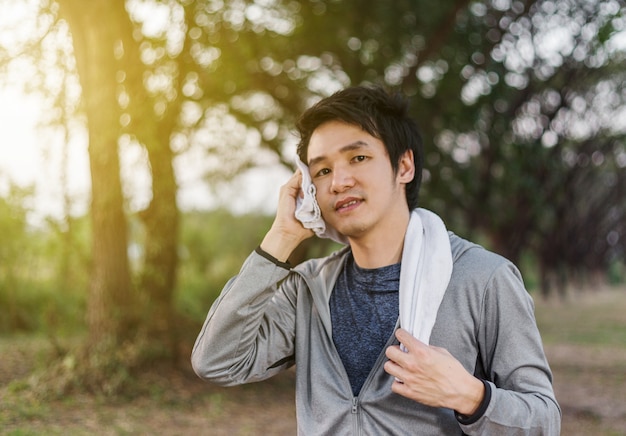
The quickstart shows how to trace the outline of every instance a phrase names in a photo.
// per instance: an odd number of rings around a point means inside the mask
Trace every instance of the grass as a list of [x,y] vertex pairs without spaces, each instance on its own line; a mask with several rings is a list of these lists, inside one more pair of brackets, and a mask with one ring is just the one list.
[[596,292],[570,292],[566,301],[536,301],[536,319],[545,344],[556,344],[563,343],[585,345],[617,347],[626,347],[626,289],[612,289]]

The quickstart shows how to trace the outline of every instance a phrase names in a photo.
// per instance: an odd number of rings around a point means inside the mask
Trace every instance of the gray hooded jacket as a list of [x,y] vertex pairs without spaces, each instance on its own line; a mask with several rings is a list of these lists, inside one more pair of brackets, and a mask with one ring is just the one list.
[[[298,433],[302,435],[504,435],[559,435],[561,415],[552,387],[552,377],[534,317],[534,307],[516,267],[505,259],[450,233],[454,265],[451,279],[438,312],[430,343],[448,350],[471,373],[488,383],[492,395],[483,414],[469,423],[457,418],[452,410],[428,407],[393,393],[390,388],[394,379],[383,370],[386,355],[382,352],[357,397],[353,397],[349,380],[332,339],[331,319],[328,301],[349,247],[323,259],[313,259],[289,270],[254,252],[246,260],[239,274],[230,280],[210,310],[192,351],[192,366],[200,377],[220,385],[227,386],[264,380],[296,364],[296,402]],[[392,335],[386,346],[399,343]]]

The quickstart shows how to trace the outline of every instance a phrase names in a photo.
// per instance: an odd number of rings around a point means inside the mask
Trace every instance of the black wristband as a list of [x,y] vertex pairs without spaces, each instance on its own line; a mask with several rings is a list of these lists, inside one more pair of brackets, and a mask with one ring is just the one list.
[[492,393],[491,390],[491,385],[482,379],[481,381],[484,385],[485,390],[483,398],[479,406],[474,414],[467,416],[461,414],[455,411],[455,416],[457,420],[460,424],[467,425],[473,424],[477,421],[483,416],[487,409],[491,400]]
[[282,262],[277,259],[273,256],[265,251],[259,246],[255,249],[256,253],[273,263],[278,266],[289,270],[291,269],[291,265],[287,262]]

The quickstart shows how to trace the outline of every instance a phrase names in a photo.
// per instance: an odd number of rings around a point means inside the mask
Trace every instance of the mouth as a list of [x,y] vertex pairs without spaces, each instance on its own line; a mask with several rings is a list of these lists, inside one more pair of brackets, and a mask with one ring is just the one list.
[[355,208],[360,204],[361,204],[362,200],[355,198],[349,198],[339,201],[335,204],[335,210],[338,212],[344,212],[349,211]]

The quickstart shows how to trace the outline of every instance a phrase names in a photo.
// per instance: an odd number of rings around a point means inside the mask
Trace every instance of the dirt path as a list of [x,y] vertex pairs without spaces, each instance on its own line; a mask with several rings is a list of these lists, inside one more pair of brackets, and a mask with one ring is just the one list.
[[554,375],[554,388],[563,412],[562,435],[626,435],[626,349],[611,347],[599,347],[561,344],[545,347]]

